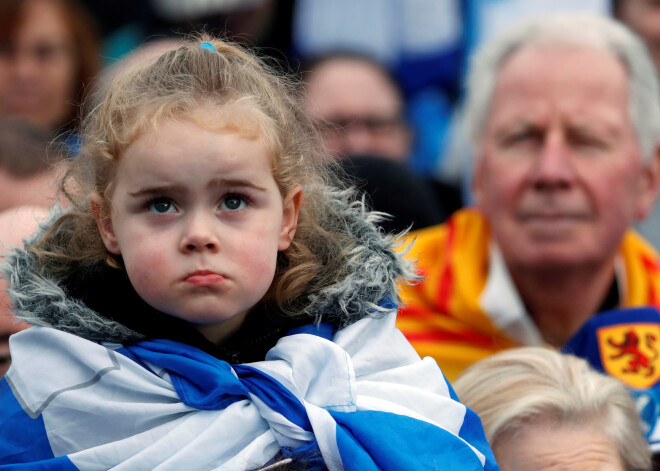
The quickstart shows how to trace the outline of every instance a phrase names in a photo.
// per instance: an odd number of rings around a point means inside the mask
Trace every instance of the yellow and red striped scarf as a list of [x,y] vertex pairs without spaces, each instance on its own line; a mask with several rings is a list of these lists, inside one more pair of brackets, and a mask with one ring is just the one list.
[[[406,241],[416,240],[406,257],[416,261],[418,271],[424,278],[424,282],[409,286],[402,286],[401,293],[404,305],[400,310],[397,325],[422,357],[429,356],[434,357],[449,380],[453,380],[466,368],[473,363],[500,350],[517,346],[516,342],[495,326],[478,301],[489,276],[489,252],[490,228],[484,217],[475,209],[465,209],[457,212],[444,224],[414,232],[407,236]],[[625,272],[624,290],[621,307],[652,305],[660,308],[660,260],[656,251],[631,229],[624,236],[619,253]]]

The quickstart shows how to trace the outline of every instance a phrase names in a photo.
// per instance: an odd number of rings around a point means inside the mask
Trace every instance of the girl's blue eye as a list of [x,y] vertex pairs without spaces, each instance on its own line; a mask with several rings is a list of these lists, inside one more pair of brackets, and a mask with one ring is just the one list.
[[246,207],[247,203],[244,197],[237,195],[227,195],[223,200],[220,206],[220,210],[236,211],[244,209]]
[[163,214],[167,213],[174,212],[176,209],[172,202],[168,199],[164,198],[160,198],[151,202],[148,207],[148,210],[153,213],[159,214]]

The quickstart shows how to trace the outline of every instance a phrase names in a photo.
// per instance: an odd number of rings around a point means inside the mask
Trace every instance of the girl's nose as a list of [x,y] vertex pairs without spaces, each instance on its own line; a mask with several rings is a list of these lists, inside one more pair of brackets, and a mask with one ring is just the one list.
[[180,244],[180,249],[184,252],[207,251],[216,252],[219,248],[219,242],[214,230],[212,221],[207,217],[203,215],[192,215],[187,218],[188,220],[184,222],[186,225]]

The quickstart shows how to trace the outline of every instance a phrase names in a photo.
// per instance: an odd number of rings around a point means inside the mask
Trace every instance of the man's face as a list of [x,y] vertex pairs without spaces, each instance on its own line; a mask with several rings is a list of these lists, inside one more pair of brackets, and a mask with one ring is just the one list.
[[653,203],[656,191],[656,164],[644,166],[629,114],[628,76],[624,66],[611,54],[594,47],[526,46],[513,54],[502,66],[496,84],[480,152],[476,162],[474,188],[477,203],[491,224],[495,237],[510,267],[544,268],[595,267],[611,261],[625,231],[633,221],[644,217]]
[[324,126],[324,142],[333,157],[364,155],[372,155],[402,161],[408,158],[411,148],[411,138],[402,118],[402,103],[397,91],[387,79],[385,75],[373,65],[359,59],[337,58],[321,64],[312,73],[306,87],[306,107],[309,114]]

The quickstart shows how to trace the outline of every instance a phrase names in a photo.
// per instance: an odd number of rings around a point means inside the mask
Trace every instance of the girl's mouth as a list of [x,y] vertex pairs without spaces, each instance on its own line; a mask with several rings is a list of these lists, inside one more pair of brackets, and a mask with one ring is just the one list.
[[207,270],[201,270],[190,274],[186,276],[184,281],[191,284],[198,286],[210,286],[218,284],[223,282],[226,278],[218,273]]

